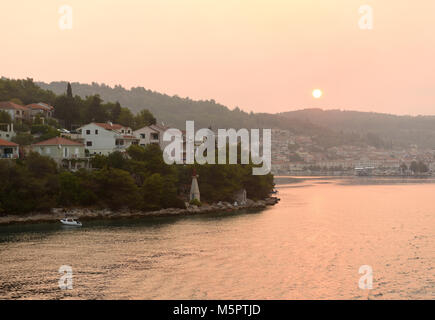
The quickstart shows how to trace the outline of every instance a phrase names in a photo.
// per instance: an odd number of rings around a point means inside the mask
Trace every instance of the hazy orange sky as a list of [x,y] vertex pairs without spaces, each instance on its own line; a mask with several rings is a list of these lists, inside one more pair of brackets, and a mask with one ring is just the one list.
[[[164,93],[199,99],[213,99],[232,108],[238,106],[247,111],[278,112],[308,107],[336,108],[404,114],[435,114],[435,0],[429,0],[152,0],[3,0],[0,4],[0,75],[12,78],[32,77],[36,80],[49,81],[65,80],[89,83],[93,81],[111,85],[120,84],[126,87],[141,86]],[[374,26],[372,30],[361,30],[358,25],[360,17],[358,10],[364,3],[373,6]],[[61,30],[58,25],[60,15],[57,10],[65,3],[73,8],[73,29]],[[313,99],[311,91],[318,87],[325,93],[321,99]]]

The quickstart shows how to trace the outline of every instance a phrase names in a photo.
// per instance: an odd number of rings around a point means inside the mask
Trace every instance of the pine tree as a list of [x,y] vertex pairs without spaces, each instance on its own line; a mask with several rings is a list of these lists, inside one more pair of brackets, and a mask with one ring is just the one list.
[[92,97],[90,97],[90,104],[88,108],[87,109],[87,122],[94,122],[92,121],[99,122],[105,122],[106,118],[104,110],[101,104],[102,101],[99,95],[95,95]]
[[121,114],[121,106],[119,102],[116,102],[116,103],[113,109],[112,110],[111,115],[111,119],[113,122],[117,122]]
[[67,96],[68,98],[72,98],[73,97],[71,84],[68,82],[67,89]]

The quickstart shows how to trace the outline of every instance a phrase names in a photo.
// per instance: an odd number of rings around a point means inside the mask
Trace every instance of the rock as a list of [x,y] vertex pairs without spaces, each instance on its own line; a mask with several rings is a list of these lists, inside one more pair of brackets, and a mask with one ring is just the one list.
[[274,197],[269,197],[271,198],[267,198],[265,201],[266,205],[274,205],[279,201],[278,198]]

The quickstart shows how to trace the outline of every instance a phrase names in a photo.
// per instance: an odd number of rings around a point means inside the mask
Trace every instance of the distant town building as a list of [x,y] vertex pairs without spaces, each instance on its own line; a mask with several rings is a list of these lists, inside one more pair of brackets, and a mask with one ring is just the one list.
[[139,139],[133,135],[133,132],[131,128],[118,124],[109,123],[91,123],[83,126],[78,129],[77,130],[83,141],[87,150],[89,150],[90,155],[100,154],[101,155],[107,155],[116,151],[125,151],[130,145],[139,143]]
[[19,145],[15,143],[6,140],[0,139],[0,159],[15,159],[19,158]]

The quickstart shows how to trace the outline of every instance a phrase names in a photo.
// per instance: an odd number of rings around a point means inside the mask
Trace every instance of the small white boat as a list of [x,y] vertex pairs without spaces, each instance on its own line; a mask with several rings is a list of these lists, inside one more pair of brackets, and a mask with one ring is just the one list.
[[74,218],[63,218],[65,219],[61,219],[60,222],[65,225],[71,226],[75,226],[80,227],[82,226],[82,223],[73,219]]

